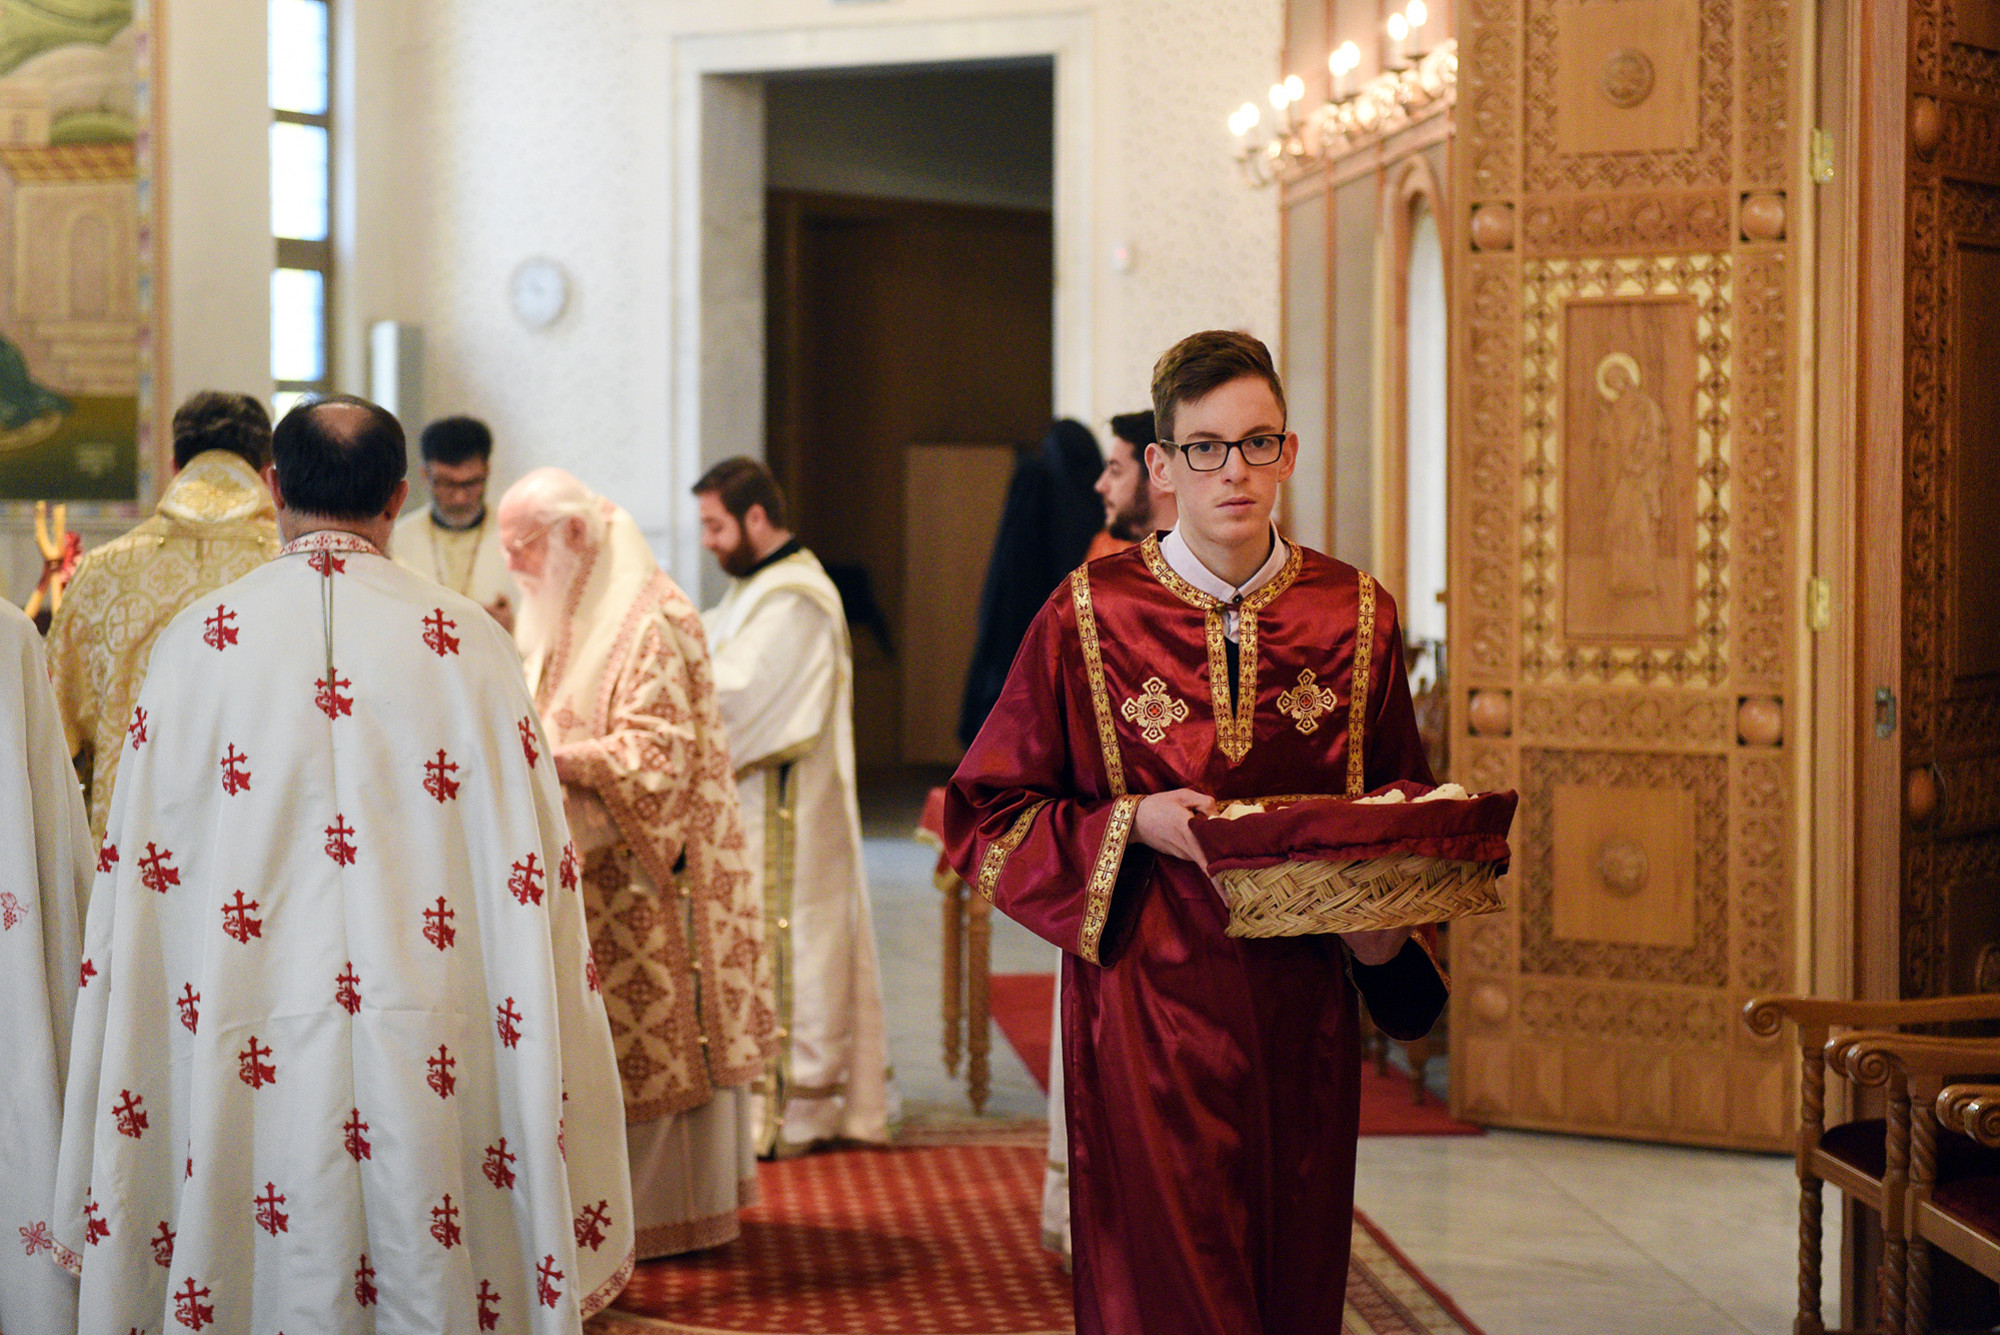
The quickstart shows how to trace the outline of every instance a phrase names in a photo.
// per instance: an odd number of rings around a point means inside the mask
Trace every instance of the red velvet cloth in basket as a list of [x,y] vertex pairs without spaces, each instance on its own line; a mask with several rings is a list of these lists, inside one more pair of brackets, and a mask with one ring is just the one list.
[[[1343,861],[1412,855],[1463,861],[1493,862],[1506,863],[1510,855],[1507,837],[1519,797],[1514,791],[1422,803],[1360,804],[1346,798],[1310,797],[1231,820],[1194,816],[1189,829],[1209,860],[1209,871],[1264,867],[1289,861]],[[1375,792],[1400,791],[1412,799],[1431,790],[1421,785],[1400,781]]]

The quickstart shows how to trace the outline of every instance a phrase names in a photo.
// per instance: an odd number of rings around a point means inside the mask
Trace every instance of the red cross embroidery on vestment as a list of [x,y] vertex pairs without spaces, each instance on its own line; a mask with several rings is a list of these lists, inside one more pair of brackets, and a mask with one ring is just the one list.
[[505,999],[504,1004],[496,1008],[496,1023],[500,1039],[505,1047],[512,1049],[517,1048],[521,1035],[519,1023],[522,1017],[515,1007],[514,999],[510,996]]
[[184,1287],[173,1294],[177,1321],[182,1325],[197,1332],[215,1321],[213,1305],[204,1304],[199,1300],[211,1296],[211,1290],[206,1286],[197,1287],[195,1279],[190,1277],[185,1280]]
[[506,1139],[503,1135],[497,1144],[486,1147],[483,1172],[496,1189],[512,1189],[515,1185],[516,1177],[510,1166],[518,1157],[506,1147]]
[[0,929],[12,930],[25,915],[25,911],[19,899],[10,892],[0,893]]
[[430,1211],[433,1221],[430,1231],[431,1235],[447,1250],[460,1244],[463,1232],[457,1221],[460,1211],[452,1202],[450,1195],[446,1193],[442,1199],[442,1204]]
[[326,841],[325,852],[340,866],[352,865],[356,861],[357,847],[351,836],[356,832],[354,828],[346,823],[342,814],[336,812],[336,821],[325,828]]
[[343,1146],[352,1159],[357,1162],[363,1159],[372,1159],[372,1149],[364,1134],[370,1129],[369,1124],[360,1118],[358,1108],[353,1108],[350,1112],[350,1117],[343,1126]]
[[345,561],[328,550],[319,550],[311,553],[308,558],[310,566],[323,577],[330,577],[333,573],[345,573]]
[[240,944],[246,944],[251,937],[262,937],[262,920],[252,916],[251,911],[260,907],[259,901],[247,900],[244,892],[240,889],[234,893],[234,900],[221,906],[221,910],[224,920],[223,929],[225,933]]
[[133,1139],[140,1139],[149,1125],[149,1117],[143,1110],[143,1098],[129,1090],[121,1090],[121,1101],[113,1106],[111,1111],[119,1133]]
[[222,772],[221,781],[224,794],[232,796],[251,787],[251,775],[247,768],[247,756],[239,752],[232,743],[220,761]]
[[114,845],[107,843],[100,846],[96,867],[98,873],[107,873],[115,866],[119,859],[118,848]]
[[597,993],[601,992],[600,977],[594,958],[594,951],[586,942],[586,958],[585,975],[587,984],[592,992]]
[[85,1239],[87,1245],[96,1246],[105,1238],[109,1237],[111,1231],[108,1224],[101,1218],[100,1211],[87,1187],[87,1196],[84,1211],[86,1218],[86,1228]]
[[328,676],[315,679],[315,704],[330,720],[352,714],[353,700],[351,695],[343,695],[341,690],[352,686],[351,680],[338,675],[337,671],[330,670]]
[[54,1244],[50,1236],[49,1225],[44,1221],[38,1221],[18,1229],[24,1243],[26,1256],[33,1257],[43,1250],[54,1251]]
[[373,1282],[376,1272],[369,1262],[367,1256],[365,1253],[359,1255],[359,1266],[355,1273],[356,1278],[355,1297],[358,1305],[365,1307],[377,1304],[378,1300],[377,1289]]
[[287,1198],[284,1194],[276,1192],[274,1183],[267,1182],[264,1193],[254,1199],[254,1222],[274,1238],[280,1232],[289,1232],[288,1222],[289,1216],[277,1208],[286,1203]]
[[191,1034],[196,1033],[199,1017],[198,1006],[202,995],[192,989],[191,983],[185,983],[181,997],[176,1000],[180,1021]]
[[435,609],[423,622],[425,628],[423,638],[425,645],[439,657],[458,654],[461,640],[446,633],[458,623],[445,617],[440,607]]
[[143,887],[164,895],[169,887],[180,884],[179,871],[171,864],[173,855],[170,849],[160,849],[151,840],[147,844],[147,855],[138,861]]
[[247,1047],[239,1053],[239,1079],[254,1089],[260,1089],[265,1085],[275,1083],[275,1064],[263,1060],[273,1055],[273,1049],[261,1044],[253,1034],[250,1039]]
[[335,1000],[351,1015],[357,1013],[360,1007],[359,980],[351,961],[348,961],[344,972],[337,976]]
[[610,1222],[607,1199],[585,1209],[574,1222],[575,1241],[579,1248],[587,1246],[594,1252],[600,1250],[606,1238],[603,1227]]
[[446,752],[440,748],[435,759],[425,762],[424,788],[439,804],[457,797],[460,784],[449,776],[461,769],[457,763],[449,761]]
[[517,724],[522,747],[527,763],[531,769],[538,765],[539,753],[535,744],[536,736],[532,716],[524,716]]
[[425,909],[422,914],[424,921],[423,936],[441,952],[455,943],[455,928],[450,925],[450,921],[456,914],[448,907],[446,899],[440,895],[434,907]]
[[553,1282],[564,1278],[564,1272],[555,1268],[553,1254],[546,1255],[537,1270],[537,1299],[543,1306],[554,1308],[561,1296],[561,1291]]
[[238,642],[239,631],[230,624],[237,620],[237,614],[223,606],[219,606],[204,622],[203,641],[218,652]]
[[428,1070],[427,1083],[441,1099],[449,1097],[455,1092],[456,1080],[454,1072],[456,1061],[449,1053],[447,1046],[441,1045],[437,1055],[426,1059]]
[[79,972],[79,989],[86,988],[90,979],[99,973],[91,960],[87,957],[82,960]]
[[157,1232],[150,1241],[153,1251],[156,1264],[163,1268],[171,1268],[176,1235],[166,1220],[159,1221]]
[[134,713],[127,730],[130,743],[134,750],[141,748],[148,740],[147,725],[148,716],[143,707],[135,707]]
[[478,1303],[478,1330],[496,1330],[500,1319],[498,1308],[501,1295],[492,1288],[490,1280],[482,1279],[479,1292],[475,1295]]
[[559,864],[559,883],[563,889],[573,891],[579,888],[579,859],[573,841],[565,844]]
[[521,860],[511,864],[511,874],[507,887],[521,905],[540,904],[544,893],[542,883],[545,873],[539,865],[537,855],[531,851]]

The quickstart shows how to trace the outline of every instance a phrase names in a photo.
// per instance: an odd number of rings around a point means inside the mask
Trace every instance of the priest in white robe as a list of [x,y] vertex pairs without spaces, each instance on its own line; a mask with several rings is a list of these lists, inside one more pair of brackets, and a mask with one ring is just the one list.
[[398,568],[381,553],[405,492],[402,430],[386,411],[338,397],[297,407],[276,428],[269,482],[286,546],[275,561],[191,604],[160,636],[133,718],[85,931],[53,1226],[56,1256],[81,1278],[81,1329],[234,1335],[298,1332],[573,1332],[620,1290],[632,1267],[633,1224],[615,1064],[555,773],[510,641],[478,605]]
[[733,579],[721,602],[703,616],[715,662],[716,687],[772,935],[782,1023],[789,1036],[768,1080],[759,1132],[762,1151],[785,1156],[830,1139],[884,1142],[900,1110],[888,1063],[881,985],[861,843],[854,753],[851,649],[841,597],[817,559],[788,531],[783,494],[761,463],[738,457],[714,466],[694,487],[701,508],[703,543]]
[[524,596],[516,631],[583,856],[583,892],[622,1074],[640,1256],[648,1258],[714,1246],[738,1236],[738,1209],[757,1200],[749,1092],[775,1039],[774,1008],[760,912],[700,620],[686,597],[658,566],[631,516],[560,470],[542,469],[525,476],[501,501],[500,530]]
[[0,1012],[7,1020],[0,1028],[0,1244],[0,1330],[25,1334],[76,1330],[76,1284],[47,1261],[54,1248],[50,1220],[83,915],[93,867],[86,812],[71,763],[40,637],[29,620],[10,604],[0,600],[0,851]]

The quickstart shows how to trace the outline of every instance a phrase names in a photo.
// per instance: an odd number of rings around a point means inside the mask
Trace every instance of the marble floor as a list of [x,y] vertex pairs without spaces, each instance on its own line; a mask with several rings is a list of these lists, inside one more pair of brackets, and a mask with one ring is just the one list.
[[[1357,1204],[1490,1335],[1784,1335],[1795,1311],[1796,1189],[1789,1158],[1496,1130],[1480,1138],[1364,1138],[1358,1153]],[[872,794],[864,806],[873,915],[882,962],[891,1054],[905,1106],[967,1108],[963,1083],[948,1076],[941,1065],[939,1008],[940,906],[930,878],[935,851],[906,837],[919,812],[909,794]],[[990,1114],[1041,1114],[1046,1099],[997,1030],[993,1033]],[[996,914],[993,937],[994,972],[1053,972],[1056,950]],[[1836,1255],[1836,1210],[1828,1209],[1828,1254]],[[1826,1313],[1837,1315],[1831,1283]]]

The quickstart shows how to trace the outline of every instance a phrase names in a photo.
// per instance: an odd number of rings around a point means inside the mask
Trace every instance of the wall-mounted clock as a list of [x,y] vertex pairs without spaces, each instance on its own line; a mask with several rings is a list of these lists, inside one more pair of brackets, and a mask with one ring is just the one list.
[[516,315],[531,328],[545,328],[559,318],[566,307],[569,295],[569,278],[559,262],[541,256],[523,260],[513,272],[509,286],[511,302]]

